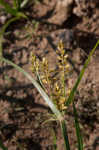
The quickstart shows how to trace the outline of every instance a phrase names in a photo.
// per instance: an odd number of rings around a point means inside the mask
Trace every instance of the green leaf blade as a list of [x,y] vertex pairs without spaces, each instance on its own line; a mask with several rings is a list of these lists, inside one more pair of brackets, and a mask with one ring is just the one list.
[[12,8],[8,3],[3,0],[0,0],[0,5],[2,5],[5,9],[6,12],[11,14],[13,16],[20,17],[27,18],[25,14],[19,11],[19,7],[18,9],[19,5],[17,8],[16,3],[15,1],[14,4],[15,8]]
[[75,122],[75,126],[77,139],[78,143],[77,141],[78,145],[78,150],[83,150],[83,141],[80,129],[78,118],[77,112],[75,106],[74,101],[73,103],[73,109]]
[[16,16],[17,12],[17,9],[12,8],[8,3],[3,0],[0,0],[0,4],[4,7],[6,12],[11,14],[12,15]]
[[67,106],[68,106],[73,102],[75,93],[76,93],[76,91],[81,80],[84,74],[86,67],[87,69],[88,64],[90,61],[91,57],[98,46],[99,44],[99,39],[96,44],[92,50],[91,51],[86,61],[85,62],[85,63],[82,69],[76,82],[73,88],[72,89],[70,94],[65,104]]
[[66,121],[64,120],[62,120],[61,123],[61,129],[64,140],[65,148],[65,150],[70,150],[70,146],[69,142],[67,129],[66,125]]

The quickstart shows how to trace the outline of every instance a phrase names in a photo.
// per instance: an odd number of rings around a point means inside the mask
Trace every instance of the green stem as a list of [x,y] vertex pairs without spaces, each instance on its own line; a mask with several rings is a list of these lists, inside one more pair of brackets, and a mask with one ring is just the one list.
[[62,120],[60,124],[61,124],[61,129],[63,137],[64,138],[65,150],[70,150],[70,146],[68,136],[66,124],[66,121],[64,120]]

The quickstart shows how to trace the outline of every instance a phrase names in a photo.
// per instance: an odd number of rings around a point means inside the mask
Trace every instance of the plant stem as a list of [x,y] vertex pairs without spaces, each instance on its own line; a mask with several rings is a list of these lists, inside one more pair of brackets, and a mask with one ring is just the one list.
[[64,120],[62,120],[60,124],[61,124],[61,129],[63,137],[64,138],[65,150],[70,150],[70,146],[68,136],[66,124],[66,121]]

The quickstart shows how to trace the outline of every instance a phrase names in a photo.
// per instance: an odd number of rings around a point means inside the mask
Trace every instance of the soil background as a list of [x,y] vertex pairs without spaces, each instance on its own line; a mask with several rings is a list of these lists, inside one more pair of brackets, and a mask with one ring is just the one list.
[[[28,16],[29,20],[21,19],[11,24],[8,28],[4,36],[3,49],[3,53],[4,57],[12,61],[16,64],[20,66],[29,73],[33,76],[33,75],[30,69],[31,67],[30,57],[32,51],[38,58],[47,57],[51,68],[56,62],[56,54],[57,44],[60,38],[64,41],[68,55],[69,55],[68,60],[72,68],[72,74],[68,78],[68,82],[67,87],[72,88],[78,76],[89,53],[99,38],[99,1],[97,0],[91,1],[93,0],[86,1],[85,5],[79,1],[80,6],[74,0],[69,7],[72,7],[70,12],[64,15],[63,20],[60,19],[61,17],[60,9],[56,11],[56,0],[43,0],[37,3],[34,2],[30,5],[25,8],[24,11]],[[57,139],[58,150],[63,150],[63,141],[60,129],[59,124],[55,122],[51,122],[43,124],[46,119],[48,119],[49,114],[50,110],[42,98],[33,85],[28,81],[24,75],[16,70],[11,66],[5,63],[0,63],[0,139],[3,141],[4,145],[8,147],[8,150],[54,150],[53,133],[53,129],[56,135]],[[80,124],[82,132],[84,143],[84,150],[99,150],[99,46],[95,52],[88,66],[75,96],[75,101],[78,112]],[[75,133],[73,112],[72,111],[72,106],[70,106],[67,111],[65,118],[66,118],[71,148],[71,150],[77,150],[77,141]],[[0,27],[4,26],[1,21]],[[53,17],[55,13],[58,17]]]

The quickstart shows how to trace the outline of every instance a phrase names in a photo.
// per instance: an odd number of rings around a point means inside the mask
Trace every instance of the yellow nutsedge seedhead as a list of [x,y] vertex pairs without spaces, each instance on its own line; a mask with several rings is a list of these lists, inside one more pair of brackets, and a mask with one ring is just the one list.
[[42,59],[41,66],[41,72],[46,76],[45,79],[46,77],[49,78],[49,67],[47,59],[45,57]]
[[32,52],[31,54],[31,60],[32,64],[36,61],[36,57]]
[[64,57],[66,60],[68,57],[67,53]]
[[40,71],[39,70],[39,61],[33,53],[31,55],[31,61],[32,65],[31,69],[33,73],[36,72]]
[[49,68],[48,61],[45,57],[42,59],[41,66],[41,70],[44,76],[45,79],[46,77],[47,81],[50,77],[50,73]]
[[64,45],[61,39],[58,44],[58,50],[60,51],[64,49]]
[[47,84],[48,83],[46,79],[42,79],[43,84]]
[[71,89],[68,89],[66,94],[68,95],[66,96],[69,96],[71,91]]
[[62,111],[63,111],[67,109],[67,107],[65,105],[66,98],[62,96],[60,96],[58,100],[57,98],[57,106],[61,112]]
[[[60,74],[64,74],[65,77],[65,73],[68,73],[69,71],[70,65],[68,63],[67,59],[68,55],[66,53],[65,55],[65,50],[64,49],[60,49],[58,54],[58,52],[57,51],[58,56],[57,57],[58,61],[58,65]],[[63,48],[61,45],[60,48]],[[61,44],[62,46],[62,43]]]
[[42,65],[45,67],[48,67],[48,62],[46,58],[44,57],[42,61]]
[[37,73],[39,71],[39,67],[40,65],[38,60],[36,60],[35,65]]
[[59,89],[58,83],[55,83],[55,88],[57,92]]
[[66,54],[65,53],[64,45],[61,39],[58,44],[57,50],[57,54],[61,55],[59,56],[62,57]]
[[68,64],[67,63],[67,59],[68,55],[64,53],[66,52],[65,51],[64,46],[62,41],[60,41],[58,45],[57,54],[58,54],[57,59],[59,60],[60,66],[61,64],[64,68],[64,65]]
[[60,97],[59,103],[60,105],[65,103],[65,99],[66,101],[65,97]]
[[54,95],[59,96],[61,95],[61,90],[57,82],[56,82],[54,86]]
[[53,99],[55,100],[53,100],[59,110],[62,111],[66,109],[68,107],[65,106],[65,102],[66,100],[65,95],[64,97],[62,93],[63,89],[61,88],[60,87],[57,82],[56,84],[55,82],[53,94]]
[[32,67],[31,68],[32,72],[35,72],[35,65],[36,57],[32,52],[31,55],[31,59]]
[[66,64],[65,67],[64,67],[67,72],[69,71],[70,65],[68,64]]
[[63,103],[60,108],[61,111],[62,109],[62,111],[67,109],[67,108]]
[[68,108],[65,105],[66,100],[70,93],[70,90],[67,90],[65,86],[66,76],[67,74],[70,70],[70,66],[67,60],[68,54],[67,56],[66,52],[64,48],[64,45],[62,41],[63,40],[60,40],[58,45],[56,53],[57,53],[57,58],[58,60],[56,65],[53,70],[53,68],[49,68],[49,64],[47,59],[44,57],[41,62],[40,60],[36,58],[36,57],[32,52],[31,58],[32,68],[32,72],[36,75],[40,74],[39,75],[43,86],[48,95],[52,97],[51,98],[54,103],[59,110],[62,111],[66,110]]

